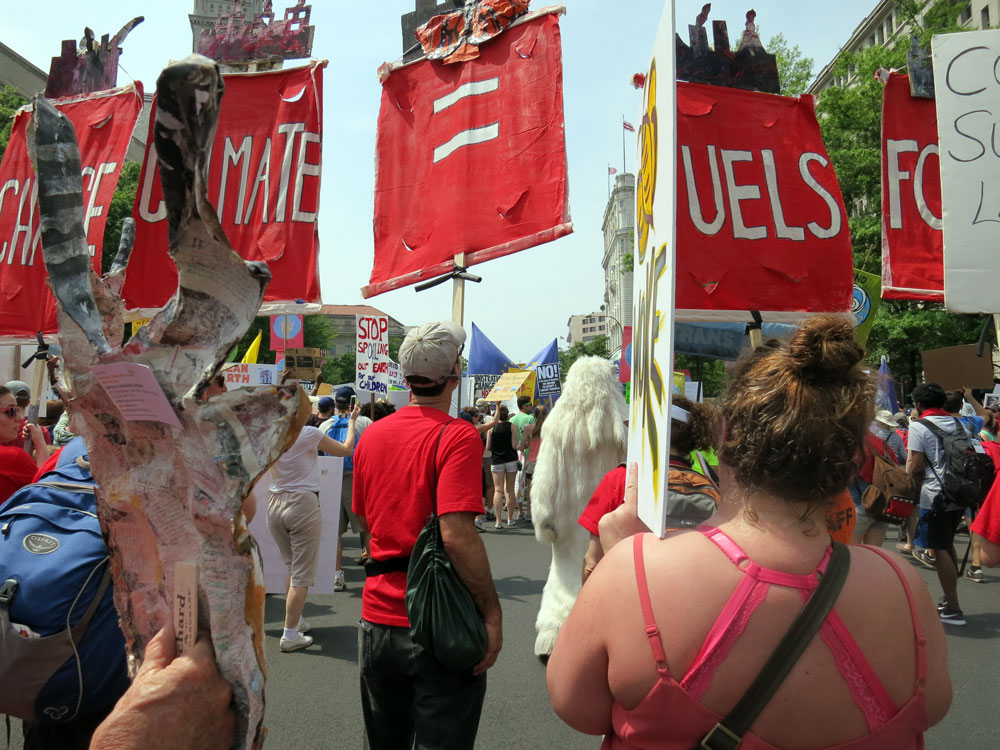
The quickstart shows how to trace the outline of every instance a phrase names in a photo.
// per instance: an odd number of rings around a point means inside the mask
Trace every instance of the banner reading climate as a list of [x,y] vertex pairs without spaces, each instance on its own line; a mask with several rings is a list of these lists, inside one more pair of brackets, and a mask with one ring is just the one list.
[[[315,62],[308,66],[255,74],[234,74],[223,76],[226,88],[221,104],[219,121],[210,158],[208,194],[233,249],[245,260],[266,261],[273,277],[265,292],[265,301],[319,301],[317,215],[319,210],[322,125],[322,72],[326,62]],[[156,107],[154,99],[146,154],[135,203],[136,245],[123,294],[130,308],[157,308],[166,303],[177,287],[177,270],[168,254],[166,208],[163,201],[153,137]]]

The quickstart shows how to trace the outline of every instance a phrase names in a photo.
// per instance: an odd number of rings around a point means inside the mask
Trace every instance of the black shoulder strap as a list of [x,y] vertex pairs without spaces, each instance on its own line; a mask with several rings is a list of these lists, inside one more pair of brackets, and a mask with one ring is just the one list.
[[923,418],[917,420],[918,423],[926,427],[933,434],[938,438],[943,441],[946,434],[941,428],[931,422],[929,419]]
[[437,488],[438,474],[436,464],[437,455],[440,443],[444,433],[451,421],[445,423],[439,432],[431,462],[431,467],[433,479],[431,487],[432,501],[432,516],[437,517]]
[[725,718],[713,727],[694,750],[734,750],[739,747],[743,736],[783,682],[819,629],[840,593],[850,567],[850,553],[845,545],[834,541],[831,558],[824,576],[804,607],[743,696]]

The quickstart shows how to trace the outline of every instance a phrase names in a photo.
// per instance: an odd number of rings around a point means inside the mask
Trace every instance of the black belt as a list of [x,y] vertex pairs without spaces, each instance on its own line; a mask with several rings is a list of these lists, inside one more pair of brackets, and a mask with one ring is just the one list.
[[372,577],[393,572],[407,572],[410,560],[410,555],[379,560],[369,559],[364,564],[364,568],[366,577]]

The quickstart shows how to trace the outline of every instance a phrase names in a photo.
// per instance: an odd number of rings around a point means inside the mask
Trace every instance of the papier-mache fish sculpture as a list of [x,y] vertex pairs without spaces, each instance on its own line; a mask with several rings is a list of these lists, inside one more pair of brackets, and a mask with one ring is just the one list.
[[[198,629],[210,632],[220,673],[231,684],[237,715],[237,748],[262,747],[264,703],[263,608],[265,593],[257,548],[247,529],[240,505],[256,480],[295,439],[309,412],[309,399],[294,385],[236,390],[205,398],[205,389],[222,368],[227,354],[251,325],[271,276],[264,262],[244,262],[231,248],[207,196],[208,160],[225,86],[215,62],[195,55],[164,69],[158,81],[155,141],[169,225],[169,251],[178,268],[178,288],[166,306],[124,346],[122,288],[132,244],[127,230],[111,271],[101,279],[94,272],[86,241],[79,151],[72,123],[43,98],[37,98],[27,140],[38,178],[43,253],[58,307],[62,360],[53,367],[59,394],[69,408],[72,428],[85,437],[98,490],[98,513],[109,546],[116,604],[134,670],[139,667],[149,640],[172,619],[174,563],[198,565]],[[145,393],[138,406],[128,393],[142,378],[117,386],[113,376],[150,369],[155,394]],[[142,413],[160,400],[162,413]]]

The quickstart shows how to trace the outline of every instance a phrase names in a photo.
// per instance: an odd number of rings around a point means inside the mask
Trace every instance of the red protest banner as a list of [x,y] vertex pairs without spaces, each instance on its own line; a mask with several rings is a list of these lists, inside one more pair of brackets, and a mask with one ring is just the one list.
[[571,232],[568,202],[562,92],[561,46],[557,14],[543,11],[517,23],[481,47],[478,59],[449,65],[427,60],[393,70],[384,81],[376,145],[377,164],[374,219],[375,257],[370,283],[361,290],[365,298],[449,272],[456,254],[465,251],[467,265],[480,263],[553,240]]
[[882,214],[883,218],[882,277],[882,298],[943,301],[944,287],[941,185],[935,100],[910,97],[908,76],[892,72],[884,89],[882,137]]
[[[33,338],[36,332],[55,333],[57,329],[56,304],[46,283],[47,274],[43,260],[37,203],[37,184],[27,150],[25,135],[32,110],[27,107],[19,111],[12,126],[11,136],[0,167],[0,334],[11,339]],[[87,95],[56,99],[52,102],[74,125],[81,156],[83,196],[85,207],[84,227],[95,270],[100,274],[103,237],[107,214],[133,130],[143,103],[141,84],[137,83]]]
[[[246,260],[266,261],[273,277],[265,293],[265,301],[291,300],[320,301],[316,218],[319,206],[321,150],[322,71],[326,62],[316,62],[307,66],[261,73],[224,75],[226,88],[210,160],[209,193],[233,249]],[[156,108],[154,99],[147,150],[134,209],[137,251],[130,264],[123,295],[130,308],[155,308],[164,305],[177,287],[176,268],[168,255],[166,215],[153,141]]]
[[[678,310],[822,312],[850,310],[853,274],[850,236],[842,196],[820,133],[812,97],[792,98],[716,86],[677,82],[678,106],[676,304]],[[643,195],[637,195],[638,210],[643,211]]]

